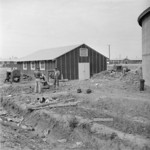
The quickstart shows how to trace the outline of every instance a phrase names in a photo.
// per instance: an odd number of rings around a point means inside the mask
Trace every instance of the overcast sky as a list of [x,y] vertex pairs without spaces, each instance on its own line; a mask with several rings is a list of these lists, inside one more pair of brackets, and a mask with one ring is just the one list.
[[111,58],[124,58],[128,55],[128,58],[141,58],[142,53],[141,38],[141,27],[138,25],[137,20],[138,16],[148,7],[150,0],[0,0],[0,57],[7,58],[13,56],[22,57],[40,49],[50,48],[68,45],[80,44],[84,43],[95,49],[104,55],[108,56],[108,44],[110,44]]

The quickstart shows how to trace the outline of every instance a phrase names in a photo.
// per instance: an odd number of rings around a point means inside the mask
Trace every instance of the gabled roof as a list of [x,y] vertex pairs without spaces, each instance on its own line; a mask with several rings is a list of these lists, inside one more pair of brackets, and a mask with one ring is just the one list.
[[62,55],[84,44],[79,44],[81,45],[76,45],[68,46],[53,48],[40,50],[35,52],[31,54],[26,56],[27,57],[20,58],[19,61],[32,61],[47,60],[53,60]]
[[[85,44],[80,44],[76,45],[66,46],[53,48],[40,50],[35,52],[31,54],[26,56],[27,57],[20,58],[17,62],[31,61],[35,61],[50,60],[54,60],[64,54],[70,52],[70,51],[75,49],[83,45],[84,45],[89,48],[90,48],[95,51],[94,49]],[[107,58],[107,57],[97,51],[96,52],[98,53]]]

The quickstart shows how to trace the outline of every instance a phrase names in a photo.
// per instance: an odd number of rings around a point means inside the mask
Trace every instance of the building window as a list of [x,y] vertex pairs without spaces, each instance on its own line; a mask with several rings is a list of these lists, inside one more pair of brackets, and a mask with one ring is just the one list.
[[45,63],[46,62],[42,61],[40,63],[40,70],[45,70]]
[[23,62],[23,70],[27,70],[27,62]]
[[88,49],[86,48],[80,48],[80,57],[88,57]]
[[31,70],[35,70],[35,62],[31,62]]

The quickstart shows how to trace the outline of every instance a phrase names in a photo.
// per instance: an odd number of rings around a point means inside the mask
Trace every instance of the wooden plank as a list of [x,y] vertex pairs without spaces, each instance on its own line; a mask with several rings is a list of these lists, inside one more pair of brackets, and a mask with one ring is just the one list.
[[[31,109],[29,108],[42,107],[47,106],[55,103],[62,102],[62,100],[54,100],[48,103],[39,104],[35,106],[30,106],[27,108]],[[65,100],[65,103],[67,101],[71,101],[75,98],[72,98]]]
[[113,118],[93,118],[93,120],[91,121],[96,122],[112,122],[113,120]]
[[28,110],[36,110],[48,108],[53,108],[62,107],[75,106],[80,102],[69,102],[71,103],[66,103],[52,104],[54,105],[47,103],[47,105],[39,107],[29,107]]

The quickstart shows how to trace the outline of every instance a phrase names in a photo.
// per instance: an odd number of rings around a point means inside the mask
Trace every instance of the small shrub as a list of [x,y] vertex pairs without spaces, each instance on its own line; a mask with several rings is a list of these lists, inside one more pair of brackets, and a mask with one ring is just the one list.
[[73,130],[78,126],[79,122],[76,117],[74,117],[70,119],[69,122],[69,126],[71,130]]
[[114,132],[110,135],[110,139],[112,140],[116,138],[117,137],[119,136]]
[[91,129],[91,127],[89,123],[83,123],[79,126],[84,130],[87,130],[90,134],[92,132]]
[[77,89],[77,93],[82,93],[82,91],[79,87],[79,89]]
[[150,138],[150,124],[146,126],[145,129],[147,134],[147,138]]

